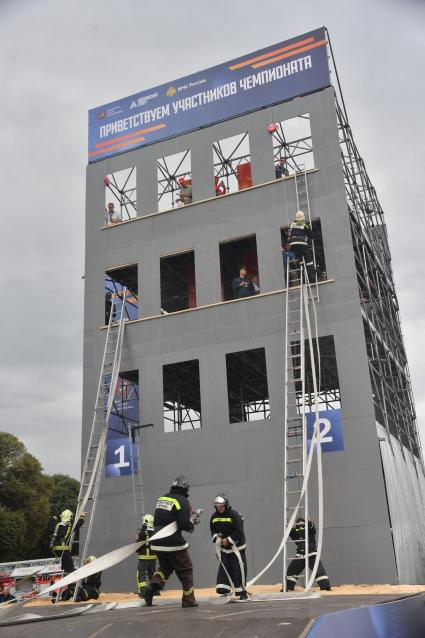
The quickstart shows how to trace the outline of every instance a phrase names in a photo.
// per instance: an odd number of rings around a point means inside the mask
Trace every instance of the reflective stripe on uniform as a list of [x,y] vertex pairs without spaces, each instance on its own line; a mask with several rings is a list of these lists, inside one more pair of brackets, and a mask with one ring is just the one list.
[[163,546],[151,545],[151,548],[155,550],[156,551],[166,552],[179,551],[186,549],[190,546],[189,545],[186,541],[185,545],[179,546],[172,546],[174,547],[167,546]]
[[165,496],[163,496],[158,499],[158,501],[159,501],[163,500],[174,504],[177,510],[181,510],[181,506],[178,500],[174,498]]
[[219,517],[212,519],[212,523],[221,522],[228,522],[233,523],[232,518],[228,517]]
[[183,590],[183,595],[185,596],[189,596],[194,592],[194,588],[193,586],[188,590]]
[[230,591],[231,589],[231,587],[227,584],[217,584],[216,587],[216,589],[225,589]]
[[156,571],[155,573],[154,571],[154,576],[158,575],[165,583],[166,579],[166,578],[163,572],[161,571]]
[[[219,550],[225,553],[234,553],[234,549],[227,549],[221,546]],[[245,544],[241,546],[237,546],[237,548],[238,550],[242,550],[246,548],[246,544]]]
[[140,560],[149,560],[156,561],[157,557],[158,556],[154,554],[146,555],[140,555],[139,553],[138,558]]

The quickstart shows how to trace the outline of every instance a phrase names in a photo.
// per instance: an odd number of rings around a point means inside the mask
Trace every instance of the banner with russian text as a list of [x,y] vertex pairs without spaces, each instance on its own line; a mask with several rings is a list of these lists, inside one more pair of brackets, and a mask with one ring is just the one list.
[[325,29],[322,28],[241,57],[237,59],[90,110],[89,115],[89,163],[224,120],[330,86],[330,79],[326,45]]

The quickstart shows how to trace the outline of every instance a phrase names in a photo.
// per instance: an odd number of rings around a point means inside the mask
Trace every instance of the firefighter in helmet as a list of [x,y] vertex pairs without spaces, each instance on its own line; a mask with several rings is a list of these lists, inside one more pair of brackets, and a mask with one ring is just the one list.
[[[91,599],[98,600],[100,593],[102,571],[101,571],[84,578],[79,587],[77,595],[75,599],[76,602],[86,601]],[[62,593],[61,600],[68,601],[74,596],[75,586],[73,583]],[[96,556],[91,555],[86,559],[85,564],[88,564],[96,560]]]
[[[55,556],[61,559],[61,568],[65,575],[75,570],[74,564],[72,559],[71,542],[71,534],[73,526],[73,514],[71,510],[67,509],[60,514],[60,520],[56,525],[50,544],[50,548]],[[74,528],[74,533],[78,531],[83,524],[85,519],[85,512],[82,512]]]
[[189,488],[188,478],[180,474],[174,481],[169,492],[158,498],[154,515],[154,525],[156,533],[174,521],[177,525],[177,531],[163,539],[151,542],[150,548],[157,553],[159,568],[154,574],[145,591],[145,601],[148,606],[152,605],[153,596],[164,587],[168,579],[175,570],[183,588],[182,607],[198,607],[195,597],[193,582],[193,566],[188,550],[189,544],[182,535],[182,531],[193,532],[194,526],[200,520],[192,515],[188,498]]
[[245,552],[246,544],[243,517],[230,506],[228,497],[224,494],[220,494],[214,498],[215,511],[212,515],[210,521],[210,529],[213,541],[219,548],[220,563],[217,575],[216,586],[217,593],[223,596],[228,596],[233,588],[240,601],[249,600],[250,596],[246,589],[247,566]]
[[[306,532],[306,523],[304,517],[299,517],[290,532],[290,538],[295,541],[296,549],[296,556],[290,563],[287,570],[286,581],[287,591],[294,591],[299,576],[303,571],[306,565],[306,535],[308,539],[308,561],[309,569],[312,570],[314,566],[317,554],[316,535],[316,529],[314,524],[308,517],[307,526],[307,535]],[[321,590],[331,591],[330,582],[324,567],[321,561],[319,561],[315,579]]]
[[147,586],[150,582],[156,568],[156,564],[157,556],[155,552],[152,552],[150,545],[150,538],[154,532],[154,517],[150,514],[143,515],[142,526],[138,534],[137,541],[145,541],[145,544],[138,549],[138,558],[137,579],[138,595],[144,598],[145,591]]

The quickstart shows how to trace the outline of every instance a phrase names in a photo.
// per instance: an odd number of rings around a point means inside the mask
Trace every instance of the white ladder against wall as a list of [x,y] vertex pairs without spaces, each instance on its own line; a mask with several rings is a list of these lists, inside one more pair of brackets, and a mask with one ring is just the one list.
[[[310,574],[308,552],[309,479],[311,463],[308,464],[306,409],[306,361],[305,342],[309,342],[309,356],[311,367],[315,368],[315,356],[319,357],[319,350],[317,346],[317,323],[315,307],[315,300],[308,277],[305,261],[297,264],[294,277],[290,277],[289,266],[286,271],[287,301],[285,315],[285,374],[284,397],[284,466],[283,471],[284,525],[284,538],[287,539],[283,547],[283,588],[286,592],[286,574],[289,563],[292,559],[293,552],[288,551],[294,541],[289,538],[289,528],[294,526],[299,516],[306,520],[305,531],[305,591],[310,588],[317,566],[312,569],[314,573]],[[313,391],[316,414],[318,402],[316,378],[313,372]],[[322,497],[320,495],[319,512],[321,512]],[[319,484],[321,489],[322,481],[320,476]],[[321,527],[319,531],[321,546]],[[314,311],[314,319],[310,317]],[[319,469],[321,473],[321,460]]]
[[[120,369],[125,321],[125,307],[127,290],[125,287],[122,292],[113,294],[112,301],[98,385],[91,431],[83,470],[78,502],[77,512],[74,522],[74,527],[81,513],[86,512],[85,522],[80,532],[81,537],[80,546],[80,565],[84,564],[87,554],[92,532],[97,502],[104,469],[108,424],[112,407]],[[113,321],[115,303],[118,298],[121,299],[121,306],[117,320]],[[74,600],[77,594],[78,584],[76,584]]]

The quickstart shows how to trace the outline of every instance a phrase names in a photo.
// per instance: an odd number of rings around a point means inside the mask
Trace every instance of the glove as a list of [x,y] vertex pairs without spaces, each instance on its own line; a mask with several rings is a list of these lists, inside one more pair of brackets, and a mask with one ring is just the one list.
[[190,519],[193,525],[195,526],[199,524],[201,519],[201,514],[202,516],[203,510],[199,508],[195,510],[191,510]]

